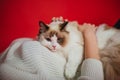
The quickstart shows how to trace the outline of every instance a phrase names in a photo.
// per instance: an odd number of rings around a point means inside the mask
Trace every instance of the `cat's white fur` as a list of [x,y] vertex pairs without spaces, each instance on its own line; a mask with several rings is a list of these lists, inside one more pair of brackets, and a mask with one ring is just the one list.
[[[57,51],[61,50],[61,46],[56,42],[57,37],[55,35],[51,38],[54,38],[50,41],[52,42],[47,41],[43,36],[40,36],[39,40],[41,44],[48,48],[49,49],[54,52]],[[49,24],[48,24],[51,28],[51,30],[58,30],[58,26],[60,26],[58,24],[62,23],[60,22],[53,22]],[[56,49],[55,49],[51,46],[55,45],[56,47]],[[61,54],[61,53],[60,52],[60,54]]]
[[102,24],[100,25],[99,25],[96,32],[96,36],[98,41],[98,45],[99,49],[103,49],[107,43],[107,42],[113,35],[117,33],[115,29],[111,28],[112,29],[105,30],[105,26],[106,28],[107,24]]
[[69,31],[69,40],[67,45],[64,49],[65,53],[69,54],[68,55],[68,56],[67,60],[68,59],[65,69],[65,74],[67,78],[73,78],[75,76],[77,69],[79,65],[82,61],[83,57],[83,41],[82,34],[81,34],[79,30],[78,32],[78,25],[77,24],[79,23],[75,22],[71,22],[65,27],[67,27],[66,30]]
[[[78,31],[78,23],[76,22],[69,22],[66,26],[66,31],[70,32],[69,33],[68,41],[66,46],[65,47],[61,47],[56,41],[56,37],[55,34],[52,38],[54,39],[50,41],[52,42],[50,42],[44,39],[40,38],[40,40],[41,44],[47,47],[53,51],[53,53],[57,53],[65,57],[67,61],[66,65],[65,66],[65,76],[69,79],[74,77],[76,73],[77,69],[79,65],[82,61],[83,55],[83,42],[82,35],[80,31]],[[53,22],[48,25],[49,26],[51,27],[51,29],[56,30],[58,30],[58,24],[62,22]],[[56,46],[57,52],[54,52],[56,51],[52,49],[52,44],[53,46],[52,41]]]
[[[67,45],[65,47],[61,47],[60,45],[56,43],[57,47],[58,46],[57,50],[58,48],[57,52],[54,53],[57,53],[61,54],[66,58],[67,62],[65,66],[65,76],[69,79],[73,78],[75,75],[78,67],[82,61],[83,57],[84,40],[83,39],[82,34],[78,29],[79,24],[78,23],[73,21],[74,22],[69,22],[66,27],[66,29],[69,33],[69,36]],[[116,43],[116,44],[120,44],[119,38],[118,40],[114,39],[117,38],[113,36],[116,35],[117,35],[119,31],[119,30],[113,28],[107,29],[106,28],[107,25],[105,24],[101,24],[103,25],[98,26],[96,33],[96,35],[98,42],[98,46],[100,50],[104,49],[108,43],[109,40],[113,38],[115,38],[112,40],[114,40],[112,45]],[[52,22],[50,25],[49,23],[50,28],[51,26],[53,30],[57,30],[58,28],[59,21],[57,22]],[[44,41],[40,43],[44,44],[48,44],[47,45],[49,44],[45,42],[47,41],[42,40]],[[51,45],[50,43],[49,45]],[[59,51],[60,50],[62,51]],[[104,60],[103,61],[104,63]]]

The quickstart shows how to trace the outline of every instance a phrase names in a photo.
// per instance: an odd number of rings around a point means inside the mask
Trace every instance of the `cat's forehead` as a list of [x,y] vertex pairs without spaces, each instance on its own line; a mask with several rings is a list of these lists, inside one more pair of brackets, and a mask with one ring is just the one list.
[[52,22],[48,25],[58,25],[63,23],[64,22],[57,21],[56,22]]
[[60,26],[61,22],[53,22],[48,25],[51,30],[59,30],[60,28]]
[[62,33],[58,31],[52,30],[48,30],[50,31],[47,31],[45,35],[51,37],[55,36],[58,37],[63,37],[67,34],[63,33]]
[[51,30],[50,32],[49,30],[49,36],[51,37],[59,35],[58,34],[58,32],[56,31]]

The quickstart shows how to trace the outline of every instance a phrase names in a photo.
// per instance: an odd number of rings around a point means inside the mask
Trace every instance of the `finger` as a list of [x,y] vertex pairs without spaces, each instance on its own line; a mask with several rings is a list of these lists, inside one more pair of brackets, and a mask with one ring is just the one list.
[[63,17],[61,15],[59,18],[59,21],[63,21]]
[[83,23],[83,25],[86,25],[88,23]]
[[59,19],[60,18],[56,17],[56,21],[59,21]]
[[98,27],[95,27],[95,29],[96,31]]
[[63,20],[66,22],[68,22],[68,19]]
[[92,25],[89,23],[87,23],[87,25]]
[[96,27],[95,24],[92,24],[92,26]]
[[55,21],[55,17],[54,18],[53,16],[52,21]]
[[79,25],[78,28],[78,30],[83,31],[84,30],[84,26],[83,25]]

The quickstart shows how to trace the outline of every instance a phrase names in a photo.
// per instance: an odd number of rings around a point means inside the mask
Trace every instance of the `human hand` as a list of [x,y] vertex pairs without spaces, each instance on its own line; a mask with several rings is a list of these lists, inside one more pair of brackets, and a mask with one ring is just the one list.
[[84,24],[79,26],[79,29],[83,34],[85,45],[85,56],[86,60],[88,58],[100,59],[98,52],[99,53],[97,41],[96,34],[95,34],[97,27],[93,24],[84,23]]
[[84,23],[84,24],[79,26],[79,30],[84,34],[86,34],[95,33],[97,28],[94,24]]
[[52,22],[58,22],[56,21],[63,22],[68,22],[68,19],[64,19],[61,15],[60,17],[54,17],[52,18]]

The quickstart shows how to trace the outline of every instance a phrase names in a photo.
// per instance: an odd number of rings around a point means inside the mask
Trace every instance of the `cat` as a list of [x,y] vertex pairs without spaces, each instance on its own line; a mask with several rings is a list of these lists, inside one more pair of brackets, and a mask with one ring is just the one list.
[[99,26],[96,33],[97,38],[98,42],[99,52],[101,62],[102,60],[104,71],[104,79],[107,80],[120,80],[120,30],[114,27],[111,28],[111,27],[105,24],[103,24]]
[[83,54],[83,42],[82,35],[80,31],[78,31],[78,27],[77,22],[63,22],[61,21],[53,22],[49,24],[48,25],[41,21],[39,23],[40,26],[40,30],[38,36],[38,42],[39,40],[41,44],[46,47],[51,51],[54,53],[56,53],[56,52],[65,58],[67,62],[65,66],[65,76],[67,79],[71,79],[75,76],[77,69],[79,65],[82,61],[83,57],[82,58]]
[[[68,79],[72,79],[75,75],[78,67],[81,63],[83,59],[83,55],[84,51],[83,52],[84,46],[84,42],[82,32],[81,33],[78,29],[79,24],[78,23],[73,21],[71,22],[65,22],[55,21],[57,22],[53,22],[47,25],[43,22],[39,22],[39,24],[41,27],[41,28],[38,35],[38,39],[42,45],[46,47],[52,51],[53,53],[56,52],[60,54],[61,55],[66,58],[67,62],[65,68],[65,75],[67,78]],[[104,75],[104,79],[107,80],[120,80],[120,30],[116,29],[117,28],[112,28],[105,24],[101,24],[103,25],[99,25],[96,32],[96,36],[98,41],[99,53],[101,62],[103,63]]]

